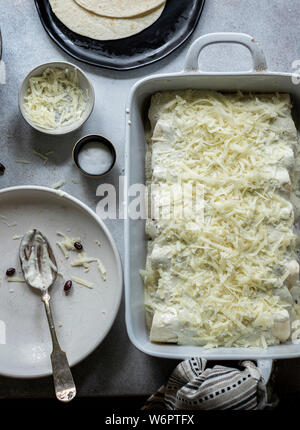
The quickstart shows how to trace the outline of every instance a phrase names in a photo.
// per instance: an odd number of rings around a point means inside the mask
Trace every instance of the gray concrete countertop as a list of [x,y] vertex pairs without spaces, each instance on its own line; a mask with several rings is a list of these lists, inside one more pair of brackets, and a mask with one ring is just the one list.
[[[300,14],[300,4],[298,0],[207,0],[199,23],[195,32],[188,42],[169,56],[156,64],[128,72],[110,71],[75,61],[56,46],[44,31],[32,0],[0,0],[0,23],[3,39],[3,57],[7,71],[7,83],[0,86],[0,161],[6,165],[6,174],[0,178],[0,187],[28,184],[49,186],[62,179],[67,180],[63,190],[80,199],[95,210],[98,200],[95,189],[102,181],[83,178],[73,165],[71,158],[72,147],[77,138],[88,133],[100,133],[110,138],[117,148],[117,164],[105,181],[117,185],[124,166],[125,105],[129,90],[136,81],[149,74],[182,71],[184,58],[190,43],[201,35],[212,32],[231,31],[248,33],[258,40],[264,50],[270,71],[292,72],[292,61],[300,58],[299,28]],[[38,64],[54,60],[63,60],[75,63],[86,72],[94,84],[96,95],[96,105],[93,114],[81,130],[61,138],[49,137],[34,131],[22,119],[18,109],[17,97],[20,84],[28,71]],[[156,390],[164,381],[176,363],[172,361],[149,357],[134,348],[127,337],[124,319],[124,300],[111,332],[93,354],[74,368],[74,377],[77,384],[79,396],[89,397],[98,396],[146,395]],[[200,57],[203,70],[227,71],[250,70],[251,60],[248,51],[240,46],[219,45],[205,49]],[[53,386],[50,378],[35,380],[19,380],[0,377],[0,398],[41,398],[53,396]],[[300,392],[300,380],[295,374],[300,365],[300,360],[284,361],[279,364],[279,381],[284,382],[286,392]],[[123,259],[123,220],[106,221]],[[33,153],[33,149],[43,152],[54,151],[46,167]],[[30,165],[16,164],[17,158],[32,161]],[[80,184],[74,184],[71,178],[79,179]]]

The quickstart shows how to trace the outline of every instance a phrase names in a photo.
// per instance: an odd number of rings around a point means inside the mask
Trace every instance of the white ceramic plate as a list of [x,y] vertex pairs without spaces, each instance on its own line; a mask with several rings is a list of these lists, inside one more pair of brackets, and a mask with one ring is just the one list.
[[[64,280],[59,275],[55,284],[50,290],[52,309],[61,348],[66,352],[71,366],[82,360],[95,349],[104,338],[112,326],[119,308],[122,290],[122,271],[118,251],[108,230],[94,212],[78,200],[65,193],[42,187],[14,187],[0,191],[0,227],[1,249],[0,272],[2,279],[0,286],[0,374],[13,377],[23,377],[27,378],[45,376],[52,373],[50,359],[52,345],[44,308],[38,293],[23,283],[8,283],[5,273],[8,267],[15,267],[18,271],[17,275],[21,276],[18,256],[19,240],[12,239],[16,235],[23,235],[28,229],[37,228],[47,236],[56,256],[59,269],[67,281],[72,275],[94,283],[93,290],[73,283],[72,291],[67,296],[63,290]],[[71,268],[70,263],[77,255],[72,252],[66,261],[56,244],[58,231],[65,233],[71,237],[80,237],[87,255],[101,259],[107,270],[107,281],[102,280],[96,263],[90,263],[91,270],[86,273],[83,267]],[[5,327],[6,342],[4,345],[4,328]],[[102,242],[100,248],[96,241]]]

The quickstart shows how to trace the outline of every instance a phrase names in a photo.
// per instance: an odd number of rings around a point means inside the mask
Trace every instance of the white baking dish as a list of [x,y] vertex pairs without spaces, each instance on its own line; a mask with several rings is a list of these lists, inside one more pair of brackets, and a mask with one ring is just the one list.
[[[146,148],[144,124],[146,120],[151,95],[159,91],[185,89],[190,88],[195,89],[229,91],[276,92],[291,93],[297,118],[297,111],[300,106],[300,86],[293,84],[291,74],[284,73],[268,72],[265,57],[257,42],[249,35],[237,33],[213,33],[201,37],[193,43],[188,52],[185,64],[185,70],[180,73],[150,76],[138,82],[131,90],[128,105],[126,143],[126,171],[125,196],[127,196],[127,207],[131,200],[128,194],[128,187],[133,184],[144,183],[145,179],[144,170]],[[142,280],[138,271],[145,266],[146,256],[146,241],[144,229],[144,220],[137,220],[125,219],[125,283],[126,305],[126,322],[129,338],[137,348],[145,353],[153,356],[176,359],[183,359],[194,356],[199,356],[215,360],[231,360],[252,359],[257,361],[259,367],[263,370],[264,378],[268,379],[272,365],[272,359],[300,357],[300,344],[287,343],[265,349],[253,348],[223,348],[207,349],[203,347],[166,344],[154,344],[150,342],[149,335],[145,322],[144,295],[144,289]],[[199,70],[198,61],[199,55],[203,48],[211,43],[240,43],[250,50],[253,60],[253,68],[250,72],[220,73],[204,73]]]

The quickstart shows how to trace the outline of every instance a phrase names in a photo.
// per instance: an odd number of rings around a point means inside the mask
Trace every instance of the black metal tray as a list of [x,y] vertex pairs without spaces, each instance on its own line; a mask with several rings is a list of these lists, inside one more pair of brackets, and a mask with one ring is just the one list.
[[46,31],[49,35],[63,50],[76,59],[93,65],[110,69],[121,70],[128,70],[137,68],[157,61],[169,54],[187,40],[194,30],[200,17],[205,0],[169,0],[160,18],[154,24],[138,34],[133,36],[115,41],[99,41],[79,35],[70,30],[56,18],[52,11],[48,0],[34,0],[42,23]]

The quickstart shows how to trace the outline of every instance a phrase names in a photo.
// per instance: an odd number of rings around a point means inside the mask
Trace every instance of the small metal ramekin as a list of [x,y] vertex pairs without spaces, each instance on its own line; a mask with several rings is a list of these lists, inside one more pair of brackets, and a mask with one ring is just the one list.
[[[114,145],[106,138],[100,135],[96,134],[90,134],[92,135],[87,135],[81,138],[75,143],[72,154],[73,160],[75,165],[82,174],[88,177],[93,178],[100,178],[104,176],[110,172],[113,168],[115,164],[116,160],[116,151]],[[91,174],[82,169],[79,164],[78,160],[78,156],[81,150],[84,146],[91,142],[98,142],[105,145],[110,151],[112,156],[112,162],[110,168],[104,172],[100,174]]]

